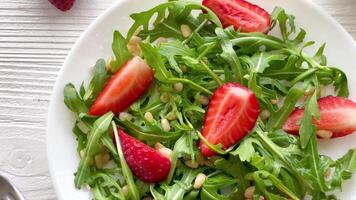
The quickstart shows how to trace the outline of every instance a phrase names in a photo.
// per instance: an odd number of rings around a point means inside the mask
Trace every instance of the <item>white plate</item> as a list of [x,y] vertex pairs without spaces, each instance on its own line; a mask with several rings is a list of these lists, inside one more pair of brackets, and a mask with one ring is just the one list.
[[[135,12],[146,10],[163,1],[164,0],[122,0],[94,21],[91,25],[82,35],[76,43],[67,58],[56,82],[50,104],[47,125],[47,147],[50,171],[52,176],[55,188],[59,199],[68,200],[85,200],[90,199],[90,195],[88,191],[75,189],[73,173],[76,171],[79,160],[76,150],[76,141],[71,131],[74,121],[73,115],[65,106],[63,102],[63,89],[66,83],[71,82],[78,87],[84,79],[88,84],[91,67],[98,58],[108,58],[111,54],[111,46],[113,31],[118,30],[125,34],[132,23],[129,15]],[[254,0],[252,1],[270,11],[277,5],[285,8],[288,12],[296,15],[297,25],[306,28],[308,38],[317,41],[320,45],[323,41],[327,43],[326,54],[328,58],[329,64],[337,66],[344,70],[349,78],[356,77],[356,71],[355,67],[356,59],[356,49],[355,42],[347,32],[333,19],[309,0]],[[349,148],[356,147],[356,134],[350,136],[325,142],[320,142],[322,152],[336,158],[346,152]],[[352,180],[344,183],[343,191],[338,198],[345,200],[356,199],[356,191],[351,188],[356,185],[356,175]],[[356,100],[356,79],[349,79],[350,90],[352,99]]]

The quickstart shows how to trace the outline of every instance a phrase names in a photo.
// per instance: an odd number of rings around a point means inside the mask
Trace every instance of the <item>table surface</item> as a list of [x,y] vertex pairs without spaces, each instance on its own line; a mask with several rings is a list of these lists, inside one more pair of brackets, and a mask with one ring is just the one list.
[[[118,0],[78,0],[71,11],[64,13],[56,10],[46,0],[33,0],[29,1],[19,0],[1,0],[0,5],[0,148],[0,172],[10,178],[19,188],[28,200],[56,199],[48,169],[46,155],[45,133],[47,111],[52,89],[59,71],[67,54],[79,36],[94,19]],[[356,37],[356,0],[313,0],[328,12],[347,29],[355,39]]]

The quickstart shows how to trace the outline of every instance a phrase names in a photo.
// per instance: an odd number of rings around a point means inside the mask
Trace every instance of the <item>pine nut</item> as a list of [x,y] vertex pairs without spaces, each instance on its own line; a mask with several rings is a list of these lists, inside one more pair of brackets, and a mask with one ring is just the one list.
[[198,154],[196,158],[197,163],[200,165],[204,165],[205,163],[205,159],[203,155],[202,154]]
[[324,176],[327,178],[329,178],[331,174],[331,168],[328,168],[325,172]]
[[325,97],[326,95],[326,89],[324,85],[321,85],[320,88],[320,97]]
[[110,56],[108,60],[106,62],[106,70],[112,72],[113,72],[113,70],[111,64],[114,60],[115,62],[115,60],[114,56]]
[[104,165],[108,163],[110,159],[110,155],[108,153],[104,153],[104,155],[103,153],[101,158],[102,160],[102,164]]
[[200,95],[200,99],[199,100],[201,105],[208,105],[209,103],[209,98],[203,95]]
[[199,164],[195,161],[194,163],[192,160],[188,160],[184,162],[186,166],[187,166],[191,168],[198,168],[199,166]]
[[274,105],[278,104],[279,100],[277,99],[272,99],[270,100],[273,105]]
[[169,102],[170,98],[169,94],[167,93],[163,93],[160,97],[161,102],[165,103]]
[[175,89],[178,93],[179,92],[183,90],[183,84],[179,82],[180,83],[176,83],[173,85],[174,91]]
[[201,173],[200,173],[196,176],[193,187],[195,189],[200,189],[203,185],[206,179],[207,178],[205,174]]
[[128,51],[135,56],[139,56],[141,52],[140,45],[139,45],[142,40],[140,37],[136,36],[132,36],[128,44],[127,45]]
[[186,72],[187,70],[187,66],[185,65],[180,65],[179,68],[180,68],[182,72]]
[[131,121],[133,117],[132,116],[132,115],[126,112],[121,112],[119,115],[119,119],[122,121],[127,121],[125,120],[130,121]]
[[122,187],[122,190],[125,196],[128,196],[128,191],[129,193],[128,189],[129,191],[128,185],[126,185]]
[[254,194],[255,188],[255,186],[252,186],[248,187],[245,191],[244,196],[249,199],[252,199]]
[[170,125],[169,121],[167,119],[163,118],[161,121],[161,125],[162,129],[166,132],[169,132],[171,128]]
[[166,43],[168,42],[168,39],[164,37],[160,37],[156,40],[157,44]]
[[85,150],[87,149],[83,148],[85,149],[80,150],[80,156],[82,159],[85,155]]
[[165,146],[158,142],[158,144],[157,142],[154,146],[154,149],[159,150],[157,149],[164,148],[165,148]]
[[163,148],[159,148],[158,151],[161,155],[169,159],[170,161],[172,158],[172,150],[168,148],[164,147]]
[[171,121],[178,119],[177,118],[176,114],[175,114],[171,112],[167,114],[166,118]]
[[95,155],[94,160],[96,167],[100,169],[101,168],[103,167],[102,156],[101,154],[97,154],[99,155]]
[[145,119],[149,122],[153,122],[154,120],[154,118],[151,112],[146,112],[144,115]]
[[332,137],[333,133],[331,131],[325,130],[318,130],[316,133],[320,138],[325,139],[330,139]]
[[315,87],[311,87],[309,88],[304,92],[304,96],[309,96],[313,94],[314,94],[315,90]]
[[259,45],[259,51],[263,52],[267,50],[265,49],[267,49],[265,45],[261,45],[260,47]]
[[183,37],[187,38],[188,37],[192,34],[192,32],[189,26],[185,24],[182,24],[180,28],[181,32],[183,36]]
[[262,110],[260,114],[261,118],[261,119],[265,120],[266,119],[270,116],[270,112],[268,110],[264,109],[265,110]]

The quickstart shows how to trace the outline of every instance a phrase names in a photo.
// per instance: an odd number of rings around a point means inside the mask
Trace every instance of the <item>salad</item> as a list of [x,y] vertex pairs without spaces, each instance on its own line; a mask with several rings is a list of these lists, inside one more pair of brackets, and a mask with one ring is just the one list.
[[[312,41],[304,41],[307,31],[296,27],[293,15],[287,14],[283,8],[276,7],[271,14],[260,7],[243,0],[203,0],[202,4],[186,1],[168,1],[146,11],[132,14],[133,23],[126,36],[114,31],[112,47],[114,57],[107,60],[99,59],[93,69],[93,76],[88,85],[83,84],[77,89],[69,82],[64,89],[64,102],[77,118],[72,129],[78,144],[77,149],[80,161],[74,180],[77,189],[89,187],[95,200],[119,199],[193,200],[229,200],[239,199],[258,200],[337,199],[336,192],[341,190],[343,181],[349,179],[356,170],[356,149],[351,149],[343,156],[336,160],[318,153],[318,139],[330,139],[345,136],[356,131],[356,103],[346,97],[349,93],[346,74],[338,68],[328,65],[324,50],[327,46],[323,43],[313,55],[306,54],[305,49],[316,44]],[[270,35],[271,30],[278,31],[278,36]]]

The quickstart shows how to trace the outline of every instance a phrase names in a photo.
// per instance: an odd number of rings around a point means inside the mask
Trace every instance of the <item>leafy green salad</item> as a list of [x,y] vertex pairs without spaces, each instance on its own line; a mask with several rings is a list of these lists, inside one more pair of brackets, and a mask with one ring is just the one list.
[[[76,120],[72,129],[78,144],[77,149],[80,162],[74,178],[77,189],[88,186],[95,200],[127,199],[184,200],[200,199],[205,200],[261,200],[336,199],[344,180],[350,179],[356,168],[356,149],[352,149],[336,160],[318,153],[318,139],[330,139],[348,135],[356,130],[356,124],[349,116],[356,112],[356,104],[347,98],[349,94],[346,75],[340,69],[328,65],[324,50],[327,46],[323,43],[312,56],[304,51],[316,42],[304,41],[307,31],[296,27],[294,16],[286,13],[283,8],[277,7],[270,14],[258,6],[243,0],[204,0],[202,4],[188,1],[168,1],[146,11],[132,14],[133,23],[126,36],[114,31],[112,47],[114,57],[107,60],[99,59],[93,69],[93,77],[88,85],[83,84],[77,89],[69,82],[64,89],[64,103],[74,113]],[[326,96],[325,87],[333,88],[333,96]],[[268,35],[270,30],[278,32],[278,36]]]

